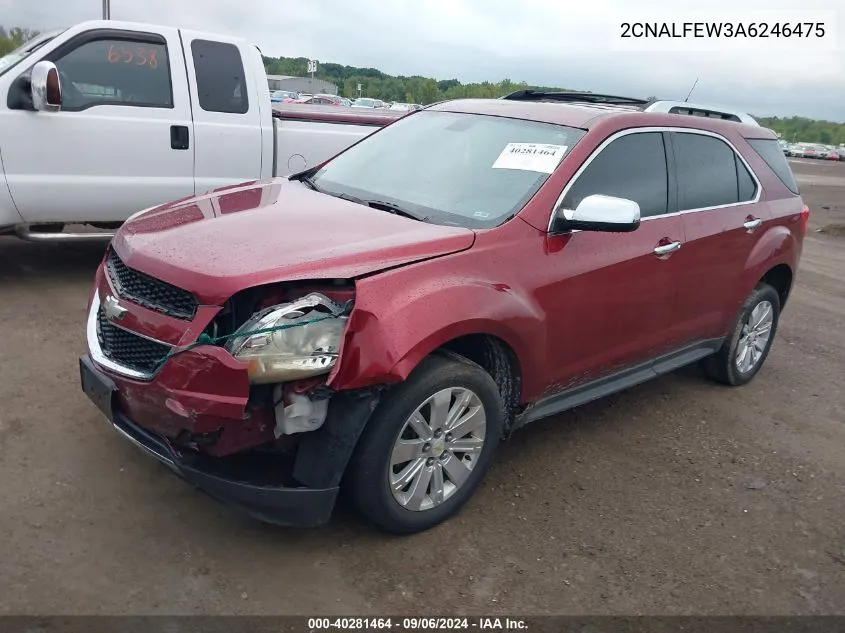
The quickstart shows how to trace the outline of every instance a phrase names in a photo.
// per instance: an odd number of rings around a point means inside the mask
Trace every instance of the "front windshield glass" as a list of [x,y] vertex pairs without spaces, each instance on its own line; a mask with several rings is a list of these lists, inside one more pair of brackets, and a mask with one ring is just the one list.
[[62,29],[44,33],[29,41],[1,58],[0,59],[0,76],[11,68],[19,63],[42,46],[64,31]]
[[365,139],[330,161],[310,179],[319,190],[331,195],[353,197],[361,200],[385,202],[400,207],[429,222],[477,228],[489,228],[500,224],[518,212],[545,182],[561,160],[584,134],[584,130],[558,125],[500,117],[424,110],[407,116]]

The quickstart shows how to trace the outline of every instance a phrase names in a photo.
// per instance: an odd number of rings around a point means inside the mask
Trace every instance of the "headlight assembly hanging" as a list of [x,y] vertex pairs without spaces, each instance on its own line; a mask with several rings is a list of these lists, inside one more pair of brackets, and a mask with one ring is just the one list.
[[317,293],[312,293],[296,301],[267,308],[255,314],[232,335],[225,347],[236,359],[248,362],[250,382],[254,384],[277,383],[305,378],[329,372],[336,362],[346,322],[344,307]]

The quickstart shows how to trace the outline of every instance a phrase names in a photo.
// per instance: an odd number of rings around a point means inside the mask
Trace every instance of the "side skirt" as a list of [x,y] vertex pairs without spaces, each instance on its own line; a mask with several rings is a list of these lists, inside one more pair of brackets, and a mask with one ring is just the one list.
[[723,338],[700,342],[663,355],[651,360],[543,398],[517,416],[511,428],[511,432],[530,423],[574,408],[603,397],[629,388],[693,363],[717,352],[723,344]]

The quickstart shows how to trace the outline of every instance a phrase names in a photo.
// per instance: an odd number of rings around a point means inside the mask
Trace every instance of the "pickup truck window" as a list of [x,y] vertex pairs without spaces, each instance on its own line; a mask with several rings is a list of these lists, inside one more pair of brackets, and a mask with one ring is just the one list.
[[585,133],[581,130],[553,124],[485,115],[422,110],[408,115],[366,138],[330,161],[310,179],[318,189],[328,194],[386,203],[405,209],[430,222],[476,228],[489,228],[499,225],[518,212],[546,181],[562,159]]
[[201,108],[205,111],[236,114],[244,114],[248,112],[249,106],[244,68],[239,50],[234,44],[197,39],[191,43],[191,47],[197,83],[198,99]]
[[174,108],[169,62],[166,44],[159,42],[105,38],[86,41],[55,60],[62,84],[62,110],[77,111],[100,105],[117,105],[143,107]]

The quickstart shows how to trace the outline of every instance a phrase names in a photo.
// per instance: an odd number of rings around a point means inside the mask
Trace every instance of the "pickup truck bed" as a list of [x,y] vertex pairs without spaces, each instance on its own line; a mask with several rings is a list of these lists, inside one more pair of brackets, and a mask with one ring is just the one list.
[[272,115],[274,122],[274,143],[275,149],[273,169],[274,176],[285,176],[313,166],[335,155],[381,127],[409,113],[400,111],[355,109],[336,106],[289,104],[274,104]]

